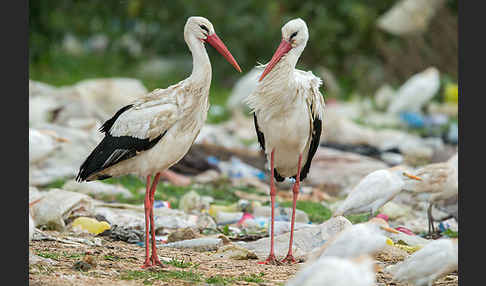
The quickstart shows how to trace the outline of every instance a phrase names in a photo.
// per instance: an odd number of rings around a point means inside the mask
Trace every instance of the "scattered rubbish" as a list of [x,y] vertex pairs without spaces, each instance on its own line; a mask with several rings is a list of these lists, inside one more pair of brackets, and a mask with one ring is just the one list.
[[425,70],[412,76],[398,89],[394,98],[388,108],[388,112],[397,113],[404,111],[415,112],[419,112],[422,107],[438,92],[440,85],[440,80],[439,71],[434,67],[430,67]]
[[[295,258],[302,257],[308,254],[313,250],[323,245],[325,241],[337,233],[349,226],[352,226],[350,221],[341,216],[339,217],[332,218],[319,225],[315,225],[311,227],[294,231],[293,252]],[[264,259],[268,256],[270,245],[270,237],[266,237],[255,241],[240,244],[240,246],[252,251],[257,255],[259,259]],[[289,243],[290,233],[285,233],[280,235],[275,235],[274,240],[275,254],[277,258],[283,258],[288,251]]]
[[212,251],[216,250],[223,245],[223,241],[221,238],[207,237],[199,238],[173,242],[165,244],[160,245],[157,247],[166,247],[184,249],[191,249],[195,251],[205,252],[206,251]]
[[411,254],[415,252],[420,249],[421,249],[421,246],[411,246],[400,244],[394,244],[394,246],[401,249],[406,251],[409,254]]
[[85,182],[81,183],[74,180],[69,180],[62,186],[63,190],[81,193],[91,195],[95,198],[101,199],[105,199],[110,198],[115,199],[119,195],[124,198],[132,198],[133,194],[127,189],[120,185],[107,184],[100,181]]
[[444,92],[444,98],[445,102],[447,102],[457,104],[458,102],[458,86],[457,84],[449,83],[445,85]]
[[356,154],[323,147],[319,147],[313,159],[312,166],[309,172],[306,182],[311,185],[322,189],[326,189],[329,194],[336,195],[349,192],[353,186],[357,184],[361,179],[373,171],[386,168],[387,166],[384,162]]
[[442,0],[430,0],[426,1],[418,0],[402,0],[398,2],[389,10],[383,15],[378,18],[377,22],[377,26],[385,31],[398,36],[403,36],[423,33],[427,30],[428,25],[438,9],[446,2]]
[[413,112],[402,112],[400,113],[400,117],[409,127],[416,128],[423,128],[425,125],[425,119],[423,115],[419,113]]
[[[392,201],[389,201],[380,208],[379,209],[380,213],[387,215],[390,219],[394,220],[404,216],[406,216],[410,213],[411,209],[411,207],[406,205],[397,203]],[[406,185],[402,184],[402,187]]]
[[170,202],[167,201],[155,200],[153,206],[153,208],[171,208]]
[[66,228],[65,220],[72,216],[91,215],[93,214],[93,200],[88,196],[83,194],[61,190],[62,189],[52,189],[49,191],[44,193],[41,201],[32,206],[33,211],[35,214],[34,220],[36,226],[44,226],[62,231]]
[[[290,221],[292,214],[292,208],[275,207],[274,211],[276,219],[280,218],[286,221]],[[253,216],[256,217],[265,217],[270,218],[271,216],[271,207],[269,206],[258,206],[254,208],[253,212]],[[295,218],[295,222],[301,223],[305,223],[305,224],[309,223],[309,218],[307,214],[303,211],[298,209],[296,209]]]
[[138,229],[130,228],[125,227],[116,225],[112,225],[110,229],[103,232],[98,235],[103,236],[107,236],[109,237],[115,241],[123,241],[125,242],[134,244],[144,240],[144,236],[145,236],[143,231]]
[[395,228],[396,230],[404,233],[410,235],[415,235],[412,231],[407,228],[402,226],[399,226]]
[[383,84],[375,93],[374,98],[376,104],[378,108],[383,109],[385,109],[394,96],[395,92],[391,86],[387,84]]
[[198,238],[202,237],[198,231],[197,231],[193,228],[185,228],[183,229],[177,230],[170,233],[167,240],[168,243]]
[[106,230],[110,229],[110,225],[105,221],[98,222],[100,221],[97,220],[92,218],[84,217],[77,217],[71,224],[74,230],[79,228],[79,229],[87,231],[92,234],[98,234],[103,232]]
[[208,162],[216,166],[220,169],[222,173],[230,178],[238,178],[255,177],[261,180],[264,180],[266,176],[264,172],[249,165],[244,163],[239,159],[235,157],[231,157],[230,162],[221,161],[214,157],[208,157]]
[[43,264],[48,265],[55,265],[59,263],[59,262],[56,261],[49,258],[45,258],[29,252],[29,265]]
[[243,214],[243,212],[228,212],[220,211],[216,213],[215,220],[218,225],[220,225],[230,224],[237,223],[242,218]]
[[196,191],[192,190],[191,191],[187,193],[183,196],[182,197],[179,202],[179,209],[183,210],[184,212],[189,214],[194,212],[198,213],[204,210],[209,210],[210,204],[213,200],[211,197],[201,197]]
[[225,259],[245,260],[252,259],[256,259],[258,258],[255,253],[252,252],[247,249],[237,245],[233,244],[231,244],[220,247],[214,255],[214,256]]

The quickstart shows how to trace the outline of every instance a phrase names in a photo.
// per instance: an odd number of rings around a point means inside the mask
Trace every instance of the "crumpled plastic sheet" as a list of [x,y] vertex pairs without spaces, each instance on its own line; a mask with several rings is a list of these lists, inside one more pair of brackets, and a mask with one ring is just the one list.
[[32,206],[32,211],[34,215],[35,226],[47,225],[57,230],[62,231],[64,230],[66,226],[64,221],[74,213],[84,214],[84,215],[93,213],[93,201],[91,197],[83,194],[57,189],[52,189],[46,193],[42,192],[42,199],[37,203]]
[[[295,258],[302,257],[308,254],[313,250],[323,245],[328,239],[352,224],[345,218],[341,216],[337,217],[334,217],[319,225],[299,230],[294,231],[293,253]],[[265,237],[253,242],[241,243],[239,245],[254,252],[257,255],[259,259],[264,259],[268,256],[270,248],[270,237]],[[274,236],[274,249],[276,257],[283,258],[287,253],[289,245],[290,233],[286,233],[280,235]]]
[[[102,203],[96,205],[94,212],[95,215],[99,215],[105,217],[108,222],[112,225],[116,225],[136,229],[145,230],[145,223],[144,208],[142,204],[137,206],[126,204],[108,204]],[[154,208],[154,215],[155,231],[161,228],[175,229],[179,228],[194,227],[196,226],[198,217],[195,215],[188,215],[181,211],[167,208]]]

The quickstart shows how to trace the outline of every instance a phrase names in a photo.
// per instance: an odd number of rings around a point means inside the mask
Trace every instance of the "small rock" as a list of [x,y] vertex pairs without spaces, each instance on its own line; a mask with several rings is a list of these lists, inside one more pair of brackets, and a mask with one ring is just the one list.
[[191,239],[197,238],[201,237],[200,233],[193,228],[188,227],[180,230],[176,230],[176,231],[170,233],[168,237],[167,242],[173,242]]
[[237,245],[231,244],[219,248],[216,253],[215,256],[225,259],[245,260],[252,259],[258,259],[257,255],[253,252],[247,249]]

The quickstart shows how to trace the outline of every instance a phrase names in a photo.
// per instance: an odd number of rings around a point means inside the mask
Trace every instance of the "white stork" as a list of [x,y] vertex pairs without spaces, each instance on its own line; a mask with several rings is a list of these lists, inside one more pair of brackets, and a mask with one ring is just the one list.
[[[202,17],[189,17],[185,25],[184,32],[184,38],[193,56],[193,65],[192,74],[186,79],[165,89],[156,89],[145,96],[122,108],[110,119],[105,122],[99,130],[105,133],[105,137],[81,165],[77,180],[82,181],[100,180],[115,176],[134,174],[147,179],[144,205],[146,229],[145,236],[146,259],[142,268],[158,265],[162,267],[157,255],[155,241],[153,209],[154,196],[161,172],[178,162],[188,151],[199,133],[206,119],[209,106],[208,98],[212,72],[209,58],[204,43],[209,43],[231,63],[241,73],[240,67],[226,47],[216,34],[212,24],[206,19]],[[150,217],[152,244],[152,255],[149,259],[149,238],[148,231]],[[156,174],[151,187],[150,183],[152,174]]]
[[282,181],[287,177],[292,177],[296,179],[293,188],[293,211],[291,221],[291,233],[288,253],[283,262],[295,262],[292,252],[292,247],[296,202],[299,190],[300,182],[306,178],[313,157],[318,147],[321,134],[321,121],[323,116],[324,100],[319,90],[322,80],[309,72],[305,72],[294,68],[308,41],[308,30],[305,22],[299,18],[290,21],[282,27],[282,40],[271,60],[266,66],[259,79],[259,83],[254,92],[246,98],[246,102],[254,113],[254,121],[258,140],[270,163],[271,173],[270,192],[272,209],[271,222],[271,245],[269,257],[264,263],[276,264],[273,245],[274,240],[274,205],[276,192],[274,178],[278,181]]

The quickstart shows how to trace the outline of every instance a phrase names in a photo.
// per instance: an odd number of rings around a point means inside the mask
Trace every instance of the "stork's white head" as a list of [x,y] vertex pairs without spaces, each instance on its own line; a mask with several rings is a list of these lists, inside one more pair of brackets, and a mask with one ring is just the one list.
[[304,49],[307,43],[309,37],[307,25],[306,25],[305,21],[299,18],[288,21],[281,29],[282,35],[282,39],[280,44],[273,56],[270,62],[268,63],[259,80],[261,81],[273,68],[280,60],[284,55],[288,54],[292,54],[296,62],[298,58]]
[[231,64],[241,73],[241,69],[238,64],[225,45],[221,40],[216,34],[213,26],[211,22],[207,19],[203,17],[193,16],[189,17],[185,25],[184,32],[184,37],[186,42],[189,46],[192,52],[191,43],[193,39],[197,39],[202,43],[207,42],[216,49],[219,53],[225,57],[227,61]]
[[307,43],[309,37],[308,30],[306,23],[301,18],[297,18],[290,21],[285,24],[281,29],[282,33],[282,40],[285,40],[290,43],[292,49],[298,48],[302,50],[304,49]]

